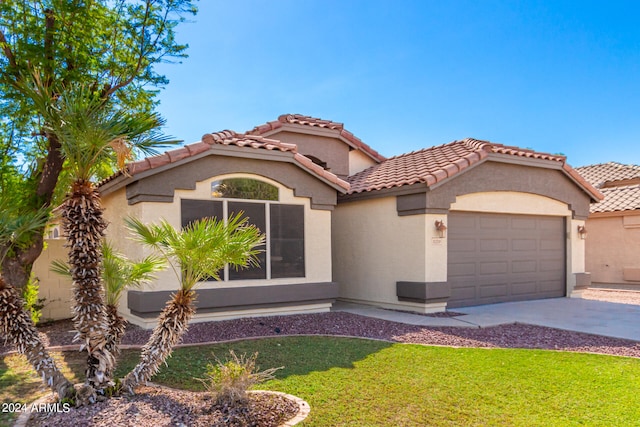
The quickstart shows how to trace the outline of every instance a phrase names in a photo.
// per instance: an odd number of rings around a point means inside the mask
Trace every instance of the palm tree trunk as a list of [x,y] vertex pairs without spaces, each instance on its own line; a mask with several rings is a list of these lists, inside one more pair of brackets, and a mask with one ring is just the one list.
[[122,383],[122,389],[132,394],[135,387],[148,381],[157,373],[160,367],[173,351],[173,347],[178,343],[188,328],[189,322],[195,312],[193,304],[195,297],[195,291],[180,289],[167,304],[159,316],[157,325],[147,343],[142,350],[139,363],[124,379]]
[[75,302],[73,309],[74,315],[73,320],[77,333],[74,339],[81,342],[81,349],[88,351],[88,361],[86,373],[86,385],[98,390],[113,385],[107,373],[111,373],[116,360],[107,347],[109,330],[104,302],[103,290],[101,284],[100,269],[102,257],[102,238],[107,225],[102,215],[103,209],[100,203],[99,195],[90,182],[78,179],[72,186],[72,191],[63,205],[62,214],[67,240],[70,270],[73,282],[73,291]]
[[54,360],[48,353],[29,314],[24,308],[24,304],[22,299],[15,288],[7,283],[0,276],[0,331],[11,340],[18,351],[26,357],[46,385],[59,395],[59,399],[69,398],[74,395],[74,386],[63,375],[57,367]]
[[[107,340],[106,349],[116,358],[120,353],[120,349],[119,347],[126,330],[127,321],[121,316],[119,314],[116,306],[107,304],[106,309],[107,320],[109,327],[109,333]],[[113,377],[113,372],[108,372],[109,377]],[[113,368],[115,370],[115,364]]]

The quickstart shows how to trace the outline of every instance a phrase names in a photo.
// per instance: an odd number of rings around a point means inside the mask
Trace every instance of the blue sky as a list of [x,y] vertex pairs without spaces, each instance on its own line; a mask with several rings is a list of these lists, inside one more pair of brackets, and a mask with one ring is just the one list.
[[611,161],[640,164],[640,3],[613,1],[461,1],[249,0],[219,1],[201,0],[198,15],[178,28],[178,41],[189,43],[189,57],[180,64],[162,65],[159,69],[171,82],[161,94],[159,111],[167,121],[166,133],[190,143],[199,140],[204,133],[230,129],[243,132],[286,113],[297,113],[345,123],[345,128],[387,157],[468,137],[566,155],[572,167]]

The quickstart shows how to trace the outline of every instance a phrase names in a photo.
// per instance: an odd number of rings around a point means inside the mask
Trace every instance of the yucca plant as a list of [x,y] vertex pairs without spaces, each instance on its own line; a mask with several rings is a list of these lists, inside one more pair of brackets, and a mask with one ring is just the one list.
[[198,283],[210,277],[219,279],[219,273],[227,263],[237,269],[257,264],[257,255],[260,251],[256,248],[264,242],[264,237],[256,227],[248,223],[248,219],[240,213],[223,222],[209,217],[196,221],[179,231],[165,220],[155,224],[146,225],[137,219],[128,218],[124,221],[132,232],[135,240],[150,248],[168,261],[176,276],[180,286],[160,314],[157,324],[149,340],[142,350],[139,363],[123,380],[122,385],[125,391],[133,393],[136,386],[149,380],[159,369],[188,328],[188,324],[195,311],[194,303],[196,296],[195,288]]

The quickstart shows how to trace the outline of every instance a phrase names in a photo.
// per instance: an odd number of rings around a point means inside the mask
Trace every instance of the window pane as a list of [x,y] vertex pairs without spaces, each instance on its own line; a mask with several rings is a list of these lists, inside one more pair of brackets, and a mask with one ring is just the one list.
[[247,199],[262,200],[277,201],[279,196],[277,187],[262,181],[248,178],[231,178],[212,182],[211,187],[211,195],[215,198],[228,198]]
[[[206,217],[214,218],[219,221],[223,220],[223,205],[222,201],[199,200],[181,199],[181,224],[183,229],[193,222]],[[224,278],[224,271],[221,270],[217,273],[222,281]],[[209,277],[206,281],[215,281],[214,277]]]
[[[254,225],[263,233],[265,233],[266,227],[265,208],[265,204],[261,203],[241,202],[233,202],[229,201],[228,206],[229,218],[242,211],[245,216],[249,218],[249,223]],[[234,266],[229,267],[229,280],[256,279],[266,279],[266,254],[264,245],[257,248],[263,250],[258,254],[259,266],[235,270]]]
[[305,277],[304,231],[304,207],[299,205],[280,205],[272,204],[270,208],[271,221],[270,226],[271,266],[271,278],[300,277]]

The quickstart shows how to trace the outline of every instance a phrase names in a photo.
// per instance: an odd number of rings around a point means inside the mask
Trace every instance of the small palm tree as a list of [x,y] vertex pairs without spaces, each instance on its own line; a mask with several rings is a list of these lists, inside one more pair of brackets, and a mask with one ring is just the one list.
[[75,338],[88,353],[88,359],[85,384],[89,403],[95,399],[95,393],[90,390],[101,390],[113,384],[107,373],[114,371],[115,357],[109,350],[109,325],[101,286],[100,269],[102,258],[102,240],[107,224],[104,218],[99,195],[92,182],[95,172],[106,163],[116,163],[121,169],[136,150],[146,154],[155,154],[158,145],[168,143],[167,139],[159,136],[156,130],[164,123],[157,115],[145,113],[132,114],[116,108],[89,88],[74,85],[61,92],[65,95],[52,100],[49,92],[35,76],[35,87],[25,86],[21,88],[32,100],[45,119],[44,131],[57,135],[67,169],[73,180],[71,190],[61,208],[63,228],[66,235],[74,298],[73,319],[77,333]]
[[[119,345],[125,332],[127,321],[118,314],[118,304],[121,296],[124,291],[131,288],[138,288],[155,279],[155,273],[165,268],[165,261],[158,256],[150,255],[139,261],[131,261],[124,255],[116,251],[108,241],[104,241],[102,247],[102,265],[101,276],[104,289],[106,312],[109,329],[107,348],[110,353],[116,355],[120,352]],[[71,272],[68,264],[60,260],[54,260],[51,264],[51,271],[67,277],[71,277]]]
[[[0,332],[11,341],[19,352],[24,355],[49,388],[56,392],[61,399],[72,396],[74,392],[73,385],[64,377],[47,351],[29,314],[24,306],[24,302],[17,289],[6,282],[0,273]],[[30,241],[24,237],[30,233],[36,232],[47,224],[48,213],[45,209],[36,213],[20,213],[15,210],[16,203],[11,198],[12,194],[2,193],[0,199],[0,246],[5,248],[4,253],[0,253],[0,265],[2,265],[6,252],[26,244]]]
[[158,370],[186,331],[190,320],[195,312],[194,302],[196,297],[195,286],[210,276],[219,280],[219,273],[227,263],[237,269],[257,264],[257,254],[261,251],[255,248],[264,242],[264,237],[256,227],[248,224],[248,219],[239,214],[230,218],[226,222],[208,218],[196,221],[180,231],[164,220],[157,224],[147,225],[136,219],[128,218],[125,221],[137,241],[151,248],[169,263],[179,281],[180,287],[167,304],[159,316],[158,322],[147,344],[143,347],[139,363],[124,379],[122,383],[123,389],[132,394],[136,386],[149,380]]

